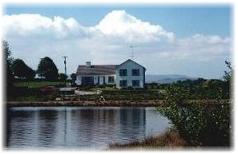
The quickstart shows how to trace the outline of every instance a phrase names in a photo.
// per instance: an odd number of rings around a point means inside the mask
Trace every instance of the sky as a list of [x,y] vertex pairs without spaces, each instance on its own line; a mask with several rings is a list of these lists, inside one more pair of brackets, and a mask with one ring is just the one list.
[[146,74],[176,74],[185,75],[193,77],[214,78],[222,78],[225,68],[224,60],[231,60],[232,46],[232,7],[228,5],[133,5],[118,5],[49,5],[6,5],[4,9],[3,21],[3,38],[9,42],[13,57],[23,59],[31,68],[36,69],[41,57],[50,56],[57,66],[60,72],[64,72],[64,65],[62,56],[68,56],[68,74],[75,72],[78,65],[90,61],[94,64],[119,64],[132,57],[132,50],[129,46],[133,45],[134,56],[133,60],[141,64],[146,67]]

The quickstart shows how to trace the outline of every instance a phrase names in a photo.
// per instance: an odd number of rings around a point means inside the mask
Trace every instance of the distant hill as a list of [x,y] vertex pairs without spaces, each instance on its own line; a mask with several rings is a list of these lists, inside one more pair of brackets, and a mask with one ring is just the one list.
[[148,75],[150,74],[146,75],[146,81],[144,82],[149,83],[153,83],[151,82],[160,83],[172,83],[180,80],[183,81],[189,79],[194,80],[198,78],[191,77],[184,75]]

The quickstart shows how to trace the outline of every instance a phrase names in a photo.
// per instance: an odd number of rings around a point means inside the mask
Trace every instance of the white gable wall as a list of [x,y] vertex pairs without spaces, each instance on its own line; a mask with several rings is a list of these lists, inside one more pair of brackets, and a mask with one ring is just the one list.
[[[140,84],[139,88],[144,88],[144,83],[145,75],[144,77],[145,71],[144,67],[141,66],[134,62],[130,60],[129,60],[124,63],[118,66],[116,70],[116,86],[117,88],[121,88],[120,85],[120,80],[127,80],[127,87],[132,87],[132,80],[139,80]],[[132,76],[132,70],[135,69],[139,69],[140,74],[138,75],[140,76]],[[127,69],[127,76],[120,76],[120,69]]]

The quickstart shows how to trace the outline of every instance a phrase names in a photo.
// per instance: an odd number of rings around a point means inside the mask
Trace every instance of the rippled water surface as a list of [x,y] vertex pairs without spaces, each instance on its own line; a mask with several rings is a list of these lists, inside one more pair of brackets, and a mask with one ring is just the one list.
[[6,144],[7,148],[50,148],[85,149],[106,149],[110,143],[125,143],[143,138],[164,132],[169,127],[169,123],[168,119],[162,116],[153,108],[137,107],[139,108],[113,107],[15,107],[17,108],[12,107],[7,110],[7,125]]

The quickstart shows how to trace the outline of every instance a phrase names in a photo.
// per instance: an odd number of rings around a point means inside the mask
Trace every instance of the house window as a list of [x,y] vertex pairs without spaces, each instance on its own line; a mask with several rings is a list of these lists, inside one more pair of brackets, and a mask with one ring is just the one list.
[[127,80],[120,80],[120,87],[127,87]]
[[114,83],[114,76],[109,76],[108,79],[109,84],[110,83]]
[[132,86],[135,87],[139,87],[140,83],[140,81],[138,80],[132,80]]
[[132,69],[132,76],[139,76],[140,74],[140,73],[139,69]]
[[127,69],[120,69],[119,72],[120,76],[127,76]]

